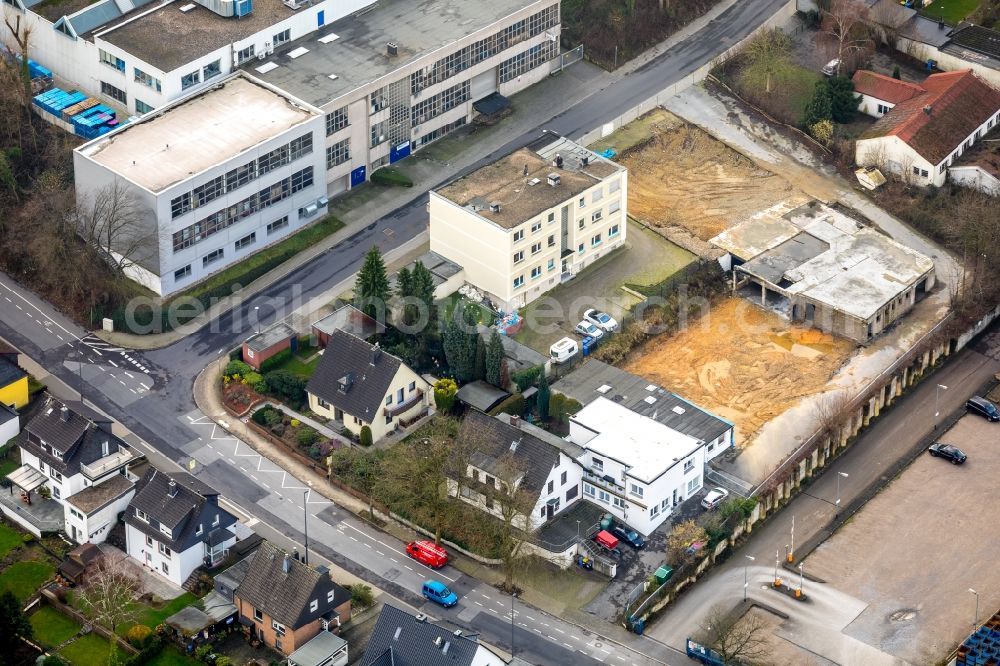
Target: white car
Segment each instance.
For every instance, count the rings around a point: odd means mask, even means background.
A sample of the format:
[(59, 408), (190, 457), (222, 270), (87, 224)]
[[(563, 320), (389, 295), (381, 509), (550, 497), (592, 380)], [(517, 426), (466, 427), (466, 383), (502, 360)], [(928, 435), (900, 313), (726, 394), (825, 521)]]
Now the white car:
[(723, 488), (716, 487), (709, 492), (701, 502), (701, 506), (707, 510), (711, 510), (716, 508), (729, 497), (729, 492)]
[(595, 341), (601, 338), (604, 334), (602, 330), (589, 321), (583, 320), (578, 323), (575, 328), (576, 332), (583, 336), (591, 336)]
[(618, 323), (613, 317), (602, 311), (594, 309), (588, 309), (584, 314), (584, 319), (606, 332), (612, 332), (618, 329)]
[(832, 76), (836, 75), (840, 66), (841, 62), (839, 59), (833, 59), (824, 66), (821, 70), (822, 73), (827, 76)]

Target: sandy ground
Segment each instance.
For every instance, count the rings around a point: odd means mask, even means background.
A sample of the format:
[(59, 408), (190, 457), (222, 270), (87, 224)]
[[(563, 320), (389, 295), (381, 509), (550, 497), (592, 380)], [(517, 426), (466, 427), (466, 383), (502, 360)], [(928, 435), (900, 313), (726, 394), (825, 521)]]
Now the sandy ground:
[(795, 404), (805, 396), (822, 391), (834, 373), (855, 349), (854, 344), (813, 329), (793, 326), (775, 314), (761, 309), (744, 299), (734, 297), (722, 300), (705, 315), (694, 320), (677, 334), (656, 337), (629, 357), (625, 369), (655, 381), (714, 413), (736, 424), (737, 443), (742, 444), (765, 423)]
[(770, 666), (833, 666), (834, 663), (817, 655), (813, 654), (790, 641), (780, 635), (785, 620), (774, 614), (755, 606), (746, 613), (759, 619), (764, 629), (762, 633), (767, 637), (762, 648), (766, 651), (766, 663)]
[[(757, 166), (753, 161), (696, 127), (659, 108), (639, 120), (637, 125), (623, 128), (621, 136), (612, 135), (603, 142), (633, 147), (621, 150), (618, 160), (629, 169), (629, 213), (635, 217), (659, 228), (681, 227), (705, 242), (734, 224), (759, 211), (787, 199), (806, 201), (806, 197), (798, 191), (785, 179)], [(651, 139), (639, 142), (633, 135), (639, 131)]]
[(837, 533), (806, 559), (806, 569), (838, 589), (868, 602), (868, 607), (845, 629), (844, 633), (914, 664), (940, 663), (971, 630), (976, 601), (969, 588), (980, 591), (980, 622), (1000, 604), (1000, 569), (996, 565), (996, 545), (1000, 539), (1000, 522), (996, 518), (996, 479), (1000, 477), (1000, 425), (967, 415), (939, 439), (959, 446), (969, 455), (965, 466), (956, 466), (924, 454)]

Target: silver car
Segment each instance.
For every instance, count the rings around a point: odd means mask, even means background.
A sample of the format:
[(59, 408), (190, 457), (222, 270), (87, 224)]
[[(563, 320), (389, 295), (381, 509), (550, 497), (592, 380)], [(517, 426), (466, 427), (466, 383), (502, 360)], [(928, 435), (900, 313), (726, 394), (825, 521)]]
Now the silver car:
[(584, 319), (593, 324), (602, 330), (609, 333), (617, 330), (618, 324), (616, 320), (608, 314), (602, 311), (594, 309), (588, 309), (584, 314)]
[(716, 487), (709, 492), (701, 502), (701, 506), (706, 509), (711, 510), (716, 508), (728, 498), (729, 492), (723, 488)]
[(589, 321), (583, 320), (578, 323), (575, 328), (576, 332), (583, 336), (589, 336), (596, 340), (600, 339), (604, 334), (602, 330)]

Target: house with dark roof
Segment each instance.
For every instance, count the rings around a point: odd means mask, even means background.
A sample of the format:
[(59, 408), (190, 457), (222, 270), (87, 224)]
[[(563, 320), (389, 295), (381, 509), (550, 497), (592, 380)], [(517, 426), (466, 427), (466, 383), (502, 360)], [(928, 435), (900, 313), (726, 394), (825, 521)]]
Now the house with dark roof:
[(321, 632), (337, 630), (342, 623), (350, 619), (351, 609), (351, 595), (349, 591), (332, 580), (326, 567), (312, 567), (268, 542), (263, 542), (255, 553), (235, 590), (233, 602), (238, 610), (239, 622), (249, 627), (256, 638), (287, 656), (304, 646)]
[(581, 498), (581, 481), (583, 469), (577, 459), (584, 454), (581, 448), (517, 417), (505, 414), (493, 417), (471, 408), (466, 414), (460, 428), (460, 439), (469, 444), (471, 452), (463, 479), (453, 478), (448, 480), (449, 493), (490, 514), (502, 517), (503, 505), (500, 497), (508, 496), (510, 487), (530, 498), (532, 509), (526, 514), (519, 514), (514, 523), (521, 529), (533, 532)]
[(425, 615), (414, 615), (389, 604), (384, 604), (359, 666), (430, 666), (440, 664), (452, 666), (505, 666), (506, 662), (497, 654), (477, 640), (476, 635), (466, 636), (460, 631), (453, 631), (430, 622)]
[[(856, 163), (862, 166), (873, 166), (895, 173), (917, 185), (943, 185), (947, 178), (948, 168), (966, 151), (970, 149), (1000, 122), (1000, 91), (970, 70), (931, 74), (919, 86), (922, 91), (896, 103), (867, 131), (856, 141)], [(902, 87), (863, 76), (861, 92), (904, 96)]]
[(234, 528), (237, 518), (218, 505), (218, 492), (185, 472), (169, 473), (150, 468), (138, 483), (136, 492), (125, 513), (127, 553), (144, 566), (177, 585), (182, 585), (201, 565), (210, 568), (222, 562), (237, 538)]
[(336, 426), (346, 428), (356, 436), (360, 436), (362, 428), (368, 426), (372, 435), (372, 441), (376, 442), (399, 428), (405, 428), (427, 413), (430, 403), (430, 385), (398, 358), (385, 352), (378, 346), (341, 330), (332, 330), (322, 357), (306, 387), (310, 410), (334, 421)]
[(63, 402), (52, 396), (46, 396), (26, 415), (27, 423), (15, 441), (20, 450), (21, 467), (6, 476), (12, 483), (10, 493), (0, 493), (0, 507), (7, 516), (38, 536), (43, 532), (63, 531), (76, 543), (99, 543), (104, 541), (109, 531), (134, 494), (136, 477), (128, 469), (140, 457), (128, 444), (113, 434), (110, 420), (77, 403)]
[[(0, 342), (0, 404), (15, 409), (22, 409), (27, 405), (29, 397), (28, 384), (28, 375), (18, 364), (17, 351)], [(6, 439), (0, 439), (0, 443), (5, 443)]]

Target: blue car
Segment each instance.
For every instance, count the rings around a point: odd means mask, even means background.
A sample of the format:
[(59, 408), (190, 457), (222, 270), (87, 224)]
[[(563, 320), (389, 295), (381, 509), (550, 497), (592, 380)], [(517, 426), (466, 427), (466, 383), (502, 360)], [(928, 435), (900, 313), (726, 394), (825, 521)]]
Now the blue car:
[(444, 584), (435, 580), (429, 580), (424, 583), (422, 587), (422, 593), (424, 597), (430, 601), (437, 603), (447, 608), (455, 606), (458, 601), (458, 596), (453, 592)]

